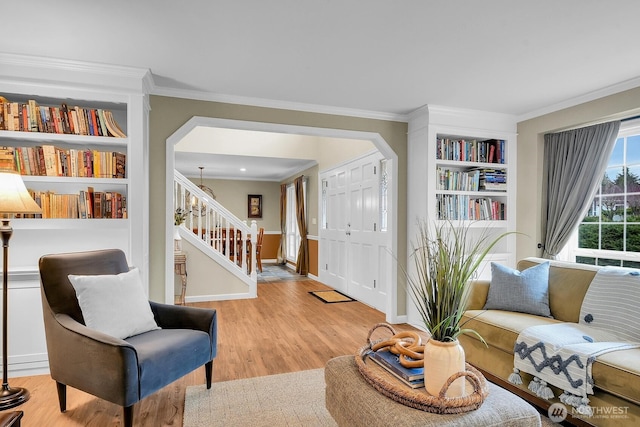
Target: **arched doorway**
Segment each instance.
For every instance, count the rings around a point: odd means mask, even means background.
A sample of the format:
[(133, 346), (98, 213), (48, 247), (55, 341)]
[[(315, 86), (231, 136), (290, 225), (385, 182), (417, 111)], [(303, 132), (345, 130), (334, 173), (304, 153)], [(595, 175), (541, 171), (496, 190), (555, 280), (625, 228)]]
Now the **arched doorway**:
[[(166, 140), (166, 188), (165, 255), (165, 301), (169, 302), (173, 301), (174, 284), (173, 279), (173, 256), (171, 216), (173, 211), (173, 198), (172, 194), (173, 182), (173, 172), (175, 165), (175, 145), (179, 142), (190, 132), (197, 127), (210, 127), (301, 135), (370, 141), (387, 161), (389, 167), (388, 198), (388, 232), (391, 237), (391, 253), (397, 253), (398, 247), (397, 225), (398, 199), (397, 195), (398, 181), (398, 157), (381, 135), (377, 133), (325, 128), (224, 119), (205, 117), (193, 117), (182, 126)], [(390, 283), (387, 301), (385, 307), (386, 318), (391, 321), (397, 317), (397, 267), (391, 256), (385, 278)]]

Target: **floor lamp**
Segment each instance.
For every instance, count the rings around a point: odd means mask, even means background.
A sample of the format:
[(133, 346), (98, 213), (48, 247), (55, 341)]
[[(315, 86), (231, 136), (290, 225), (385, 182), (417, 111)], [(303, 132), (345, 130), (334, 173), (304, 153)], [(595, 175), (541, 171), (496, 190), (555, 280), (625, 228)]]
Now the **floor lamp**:
[(30, 399), (28, 390), (21, 388), (11, 388), (8, 383), (8, 360), (7, 341), (8, 329), (7, 325), (8, 319), (8, 253), (9, 241), (13, 231), (9, 223), (10, 215), (15, 214), (23, 214), (40, 213), (41, 209), (30, 196), (19, 174), (13, 171), (0, 170), (0, 214), (2, 214), (2, 223), (0, 230), (3, 247), (3, 307), (2, 330), (2, 349), (3, 377), (2, 390), (0, 390), (0, 411), (20, 405)]

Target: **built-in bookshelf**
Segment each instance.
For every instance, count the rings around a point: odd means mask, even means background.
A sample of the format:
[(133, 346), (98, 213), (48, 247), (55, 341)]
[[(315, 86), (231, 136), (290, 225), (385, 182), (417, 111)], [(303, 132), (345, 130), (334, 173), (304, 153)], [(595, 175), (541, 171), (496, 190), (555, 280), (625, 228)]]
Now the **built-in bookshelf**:
[(471, 221), (503, 221), (507, 219), (508, 170), (505, 164), (507, 156), (505, 139), (489, 139), (443, 136), (438, 134), (435, 145), (436, 181), (436, 216), (438, 220)]
[[(410, 116), (408, 139), (408, 237), (414, 239), (418, 232), (417, 220), (426, 220), (432, 223), (448, 222), (454, 227), (462, 226), (469, 227), (468, 238), (476, 239), (484, 235), (497, 236), (503, 233), (516, 231), (515, 215), (516, 153), (516, 121), (514, 117), (497, 113), (449, 108), (438, 106), (425, 106)], [(478, 278), (489, 279), (491, 274), (490, 263), (495, 262), (515, 268), (515, 235), (508, 235), (493, 248), (478, 271)], [(410, 323), (419, 325), (419, 315), (411, 310), (409, 316)], [(409, 241), (409, 254), (414, 242)]]
[(10, 166), (19, 173), (34, 198), (42, 207), (42, 214), (21, 218), (12, 218), (10, 223), (14, 231), (9, 244), (9, 288), (13, 317), (10, 322), (11, 352), (9, 359), (9, 375), (46, 373), (47, 368), (46, 346), (44, 338), (38, 269), (39, 258), (45, 254), (114, 248), (124, 250), (130, 265), (140, 268), (143, 284), (148, 288), (148, 171), (145, 158), (148, 148), (148, 87), (150, 76), (147, 70), (0, 53), (0, 167)]
[[(66, 104), (68, 100), (62, 100), (59, 106), (51, 105), (55, 100), (30, 95), (2, 93), (0, 97), (0, 167), (12, 169), (20, 173), (31, 195), (42, 210), (41, 214), (25, 215), (19, 219), (124, 219), (128, 218), (127, 203), (129, 182), (127, 178), (127, 150), (130, 142), (123, 129), (126, 125), (120, 125), (115, 117), (120, 116), (126, 124), (126, 105), (110, 104), (109, 109), (86, 107), (92, 101), (83, 101), (84, 106)], [(22, 227), (29, 228), (30, 222), (25, 222)]]

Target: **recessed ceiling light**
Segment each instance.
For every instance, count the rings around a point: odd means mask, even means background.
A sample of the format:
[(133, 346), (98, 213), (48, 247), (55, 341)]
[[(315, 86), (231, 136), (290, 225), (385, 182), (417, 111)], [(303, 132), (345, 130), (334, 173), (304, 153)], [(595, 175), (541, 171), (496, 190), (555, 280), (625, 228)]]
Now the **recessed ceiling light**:
[(246, 168), (240, 168), (241, 173), (242, 172), (246, 172)]

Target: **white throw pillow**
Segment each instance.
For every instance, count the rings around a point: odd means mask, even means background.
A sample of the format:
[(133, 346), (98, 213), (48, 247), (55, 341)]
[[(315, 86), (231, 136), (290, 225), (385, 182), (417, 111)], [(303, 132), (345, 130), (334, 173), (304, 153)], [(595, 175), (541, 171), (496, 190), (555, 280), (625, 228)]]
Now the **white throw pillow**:
[(76, 292), (79, 304), (87, 327), (122, 339), (159, 328), (156, 323), (147, 298), (143, 290), (139, 271), (136, 267), (127, 272), (115, 275), (68, 275), (69, 279)]

